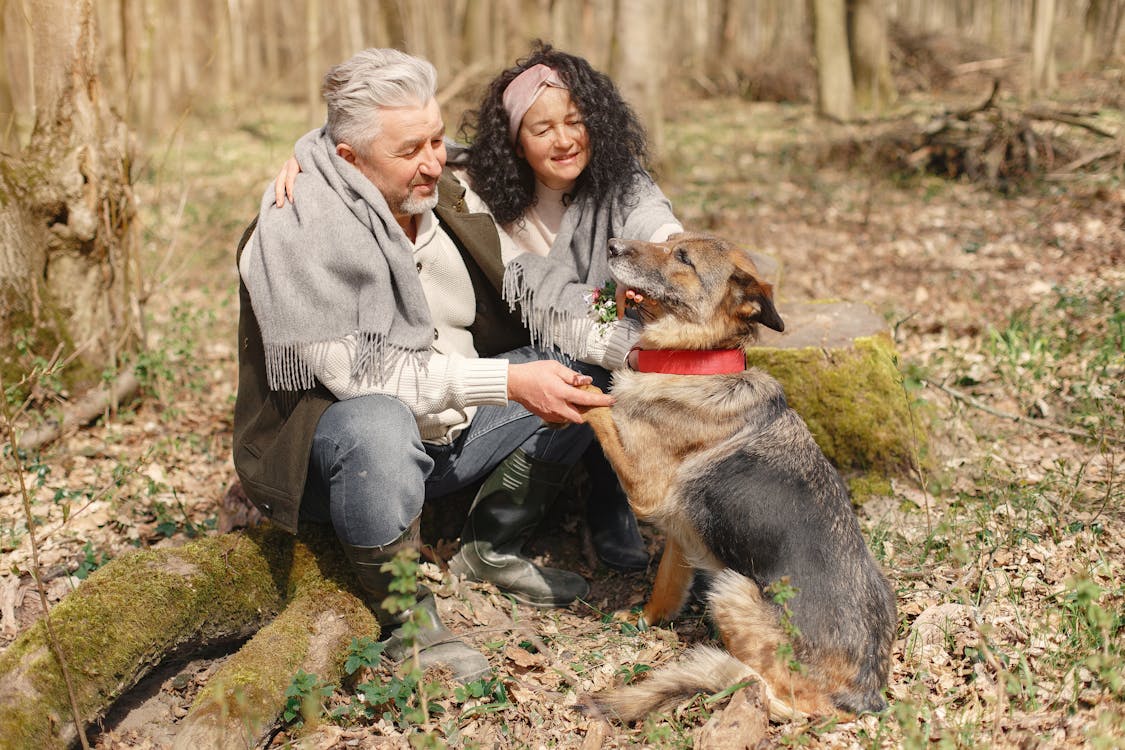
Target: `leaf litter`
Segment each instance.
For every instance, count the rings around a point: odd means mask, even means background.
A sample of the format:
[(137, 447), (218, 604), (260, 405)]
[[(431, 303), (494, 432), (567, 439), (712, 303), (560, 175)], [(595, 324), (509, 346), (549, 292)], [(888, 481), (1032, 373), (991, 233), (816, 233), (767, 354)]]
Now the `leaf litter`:
[[(815, 155), (828, 130), (806, 108), (725, 100), (701, 102), (670, 125), (662, 183), (687, 225), (730, 236), (781, 261), (783, 297), (864, 300), (888, 320), (929, 441), (925, 488), (910, 479), (894, 479), (886, 496), (868, 497), (857, 510), (865, 535), (896, 589), (899, 619), (886, 714), (846, 721), (769, 725), (766, 742), (829, 748), (940, 744), (1027, 747), (1108, 746), (1125, 732), (1121, 613), (1125, 611), (1123, 502), (1122, 295), (1125, 278), (1125, 189), (1118, 180), (1042, 185), (1009, 198), (977, 185), (916, 175), (896, 179), (819, 163)], [(28, 459), (22, 470), (32, 496), (44, 576), (52, 603), (80, 584), (79, 571), (136, 548), (180, 544), (192, 536), (223, 531), (222, 508), (231, 483), (231, 413), (235, 389), (233, 249), (243, 217), (227, 217), (210, 230), (214, 257), (155, 297), (149, 312), (167, 350), (192, 349), (168, 360), (171, 376), (146, 388), (146, 399)], [(595, 565), (575, 498), (531, 548), (539, 560), (580, 572), (593, 582), (589, 601), (564, 610), (536, 610), (516, 605), (487, 586), (456, 580), (442, 566), (456, 547), (440, 537), (422, 570), (439, 595), (439, 607), (452, 628), (487, 655), (506, 691), (508, 705), (491, 712), (446, 700), (448, 713), (427, 725), (455, 745), (490, 747), (650, 747), (725, 746), (748, 696), (712, 705), (698, 699), (635, 727), (621, 727), (580, 711), (582, 697), (669, 662), (688, 646), (714, 637), (697, 603), (671, 625), (642, 632), (610, 616), (643, 603), (654, 571), (620, 575)], [(217, 657), (157, 672), (124, 716), (114, 715), (96, 741), (100, 748), (164, 747)], [(0, 495), (0, 649), (41, 614), (31, 584), (27, 539), (12, 474), (6, 470)], [(383, 718), (339, 727), (325, 720), (301, 734), (282, 731), (271, 742), (321, 748), (408, 747), (417, 730)], [(251, 212), (266, 171), (234, 179), (215, 195)], [(237, 153), (267, 171), (277, 156), (249, 145)], [(338, 689), (328, 707), (349, 703), (349, 690)], [(658, 533), (643, 529), (652, 553), (661, 547)]]

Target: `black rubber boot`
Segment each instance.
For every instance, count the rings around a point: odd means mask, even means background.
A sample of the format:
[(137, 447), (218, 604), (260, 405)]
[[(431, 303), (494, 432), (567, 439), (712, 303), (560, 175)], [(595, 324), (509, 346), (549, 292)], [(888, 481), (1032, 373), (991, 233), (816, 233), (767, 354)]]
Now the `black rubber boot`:
[(449, 563), (452, 571), (469, 579), (489, 582), (521, 603), (542, 607), (563, 607), (588, 594), (589, 586), (581, 576), (564, 570), (538, 566), (522, 555), (522, 548), (559, 493), (570, 467), (531, 458), (520, 449), (500, 463), (482, 485), (470, 510), (461, 538), (461, 548)]
[(650, 558), (635, 517), (617, 477), (598, 443), (593, 442), (581, 458), (590, 482), (590, 489), (587, 497), (586, 514), (593, 544), (599, 560), (610, 568), (626, 572), (645, 570), (649, 563)]
[(392, 614), (383, 609), (382, 603), (388, 596), (392, 575), (381, 570), (382, 565), (392, 559), (401, 549), (418, 547), (418, 523), (416, 522), (397, 540), (381, 547), (359, 547), (343, 544), (343, 548), (354, 569), (367, 605), (376, 616), (380, 624), (386, 645), (383, 655), (400, 662), (412, 658), (414, 649), (411, 644), (403, 639), (402, 625), (414, 614), (419, 629), (412, 642), (418, 646), (419, 667), (423, 670), (432, 665), (443, 665), (449, 667), (455, 679), (462, 683), (472, 682), (489, 675), (491, 668), (486, 658), (461, 640), (441, 623), (432, 593), (422, 585), (418, 587), (415, 606), (406, 611)]

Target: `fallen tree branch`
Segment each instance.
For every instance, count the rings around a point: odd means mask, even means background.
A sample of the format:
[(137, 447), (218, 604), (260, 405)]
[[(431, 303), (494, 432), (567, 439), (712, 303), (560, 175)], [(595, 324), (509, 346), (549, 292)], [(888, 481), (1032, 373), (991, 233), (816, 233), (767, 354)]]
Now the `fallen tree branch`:
[[(340, 678), (348, 647), (353, 639), (363, 636), (378, 637), (378, 624), (369, 609), (357, 598), (321, 574), (319, 565), (328, 561), (328, 567), (345, 565), (338, 545), (326, 545), (316, 553), (303, 543), (293, 548), (292, 573), (293, 591), (284, 610), (222, 665), (196, 700), (175, 738), (172, 750), (193, 750), (197, 748), (236, 748), (257, 747), (270, 726), (274, 724), (285, 702), (285, 693), (294, 674), (300, 669), (330, 683)], [(328, 557), (334, 554), (337, 559), (329, 562)]]
[(1032, 119), (1057, 122), (1082, 128), (1103, 137), (1110, 138), (1116, 138), (1117, 134), (1104, 129), (1069, 113), (1057, 112), (1034, 108), (1023, 111), (1025, 116)]
[[(967, 405), (996, 417), (1033, 426), (1042, 429), (1085, 439), (1092, 439), (1091, 435), (1087, 432), (1070, 428), (1040, 420), (1032, 420), (1020, 415), (1005, 412), (992, 408), (970, 395), (946, 385), (926, 378), (925, 383), (941, 390), (953, 398)], [(1110, 442), (1118, 443), (1125, 442), (1115, 436), (1105, 435), (1104, 439)]]
[(1050, 177), (1074, 172), (1088, 165), (1109, 157), (1122, 154), (1125, 150), (1122, 147), (1114, 146), (1086, 154), (1074, 160), (1047, 176)]
[[(178, 548), (144, 551), (120, 557), (103, 566), (50, 610), (54, 633), (75, 676), (74, 686), (78, 708), (85, 722), (97, 721), (117, 698), (137, 683), (145, 674), (170, 655), (242, 638), (254, 633), (282, 605), (282, 590), (294, 544), (293, 537), (276, 529), (209, 537)], [(79, 738), (74, 723), (66, 721), (69, 710), (64, 678), (46, 643), (45, 625), (42, 619), (19, 637), (0, 657), (0, 735), (6, 747), (63, 748)]]
[(18, 442), (19, 450), (33, 451), (73, 430), (90, 423), (109, 409), (132, 399), (140, 388), (135, 370), (131, 368), (107, 385), (93, 390), (65, 408), (61, 419), (49, 419), (41, 425), (23, 432)]

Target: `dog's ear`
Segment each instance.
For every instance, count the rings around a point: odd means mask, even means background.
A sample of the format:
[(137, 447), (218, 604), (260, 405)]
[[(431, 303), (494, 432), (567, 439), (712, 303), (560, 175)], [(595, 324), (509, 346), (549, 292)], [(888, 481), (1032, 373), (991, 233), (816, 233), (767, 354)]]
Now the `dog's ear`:
[(753, 282), (744, 287), (741, 306), (748, 320), (765, 326), (778, 332), (784, 332), (784, 324), (774, 305), (772, 287), (769, 283), (754, 278)]
[(746, 265), (736, 262), (732, 278), (732, 285), (737, 291), (737, 314), (749, 321), (760, 324), (779, 332), (784, 332), (784, 324), (774, 305), (772, 285), (760, 278), (752, 261), (748, 261)]
[(778, 332), (784, 332), (784, 323), (780, 317), (773, 303), (772, 296), (772, 288), (769, 284), (762, 282), (761, 286), (765, 287), (767, 293), (752, 298), (758, 303), (759, 311), (755, 319), (757, 323), (764, 325), (769, 328)]

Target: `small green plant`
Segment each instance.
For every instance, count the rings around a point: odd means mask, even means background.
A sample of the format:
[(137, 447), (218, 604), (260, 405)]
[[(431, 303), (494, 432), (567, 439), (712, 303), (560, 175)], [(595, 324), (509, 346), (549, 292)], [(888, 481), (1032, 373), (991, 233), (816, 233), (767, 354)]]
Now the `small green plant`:
[(318, 676), (298, 669), (285, 693), (285, 702), (282, 712), (282, 717), (285, 722), (298, 728), (308, 721), (314, 721), (325, 714), (325, 700), (335, 692), (335, 685), (322, 681)]
[(112, 559), (111, 555), (104, 551), (99, 554), (95, 551), (90, 541), (86, 541), (83, 547), (83, 557), (73, 574), (77, 579), (84, 580), (88, 577), (90, 573), (104, 565)]
[(787, 668), (793, 673), (800, 674), (804, 672), (804, 667), (796, 656), (796, 645), (801, 636), (800, 628), (792, 621), (792, 613), (788, 605), (789, 601), (799, 594), (799, 590), (790, 584), (788, 576), (784, 576), (766, 587), (764, 593), (772, 599), (774, 603), (778, 605), (780, 612), (780, 623), (786, 638), (778, 647), (778, 657), (786, 660)]
[(349, 646), (345, 663), (345, 673), (350, 676), (363, 668), (373, 668), (378, 666), (386, 644), (365, 636), (361, 638), (353, 639)]
[(616, 674), (623, 678), (624, 684), (631, 684), (642, 675), (652, 670), (651, 665), (640, 663), (629, 665), (623, 665), (617, 669)]

